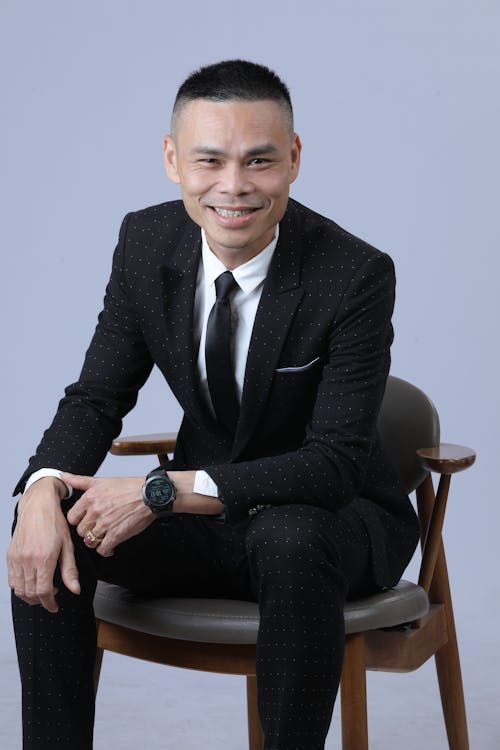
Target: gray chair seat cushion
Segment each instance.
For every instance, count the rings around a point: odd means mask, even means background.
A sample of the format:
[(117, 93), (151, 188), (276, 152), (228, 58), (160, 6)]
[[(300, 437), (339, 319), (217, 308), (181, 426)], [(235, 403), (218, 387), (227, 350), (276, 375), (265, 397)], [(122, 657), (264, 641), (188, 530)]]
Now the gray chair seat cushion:
[[(135, 596), (123, 588), (99, 581), (94, 602), (95, 615), (98, 619), (141, 632), (170, 638), (204, 643), (247, 644), (256, 643), (259, 620), (258, 605), (252, 602), (218, 599), (188, 598), (156, 598)], [(361, 599), (347, 602), (345, 609), (346, 633), (353, 633), (399, 625), (417, 619), (428, 612), (428, 597), (417, 584), (402, 580), (396, 587)]]

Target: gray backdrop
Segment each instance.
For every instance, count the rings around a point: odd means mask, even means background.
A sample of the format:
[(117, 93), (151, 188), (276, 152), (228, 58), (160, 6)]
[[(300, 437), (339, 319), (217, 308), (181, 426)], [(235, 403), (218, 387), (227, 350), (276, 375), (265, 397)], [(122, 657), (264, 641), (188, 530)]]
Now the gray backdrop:
[[(178, 196), (162, 171), (161, 144), (176, 87), (193, 68), (223, 58), (245, 56), (276, 68), (290, 86), (296, 110), (296, 128), (303, 140), (303, 167), (291, 194), (392, 255), (399, 275), (392, 372), (416, 383), (430, 394), (440, 411), (444, 440), (473, 446), (479, 453), (477, 467), (456, 478), (445, 532), (461, 646), (472, 746), (484, 750), (500, 746), (500, 732), (495, 706), (499, 700), (498, 507), (494, 467), (498, 461), (498, 261), (500, 6), (495, 0), (345, 1), (188, 2), (107, 0), (2, 0), (1, 5), (2, 251), (2, 463), (1, 546), (7, 547), (13, 504), (11, 489), (54, 411), (64, 385), (76, 378), (102, 298), (119, 224), (125, 212)], [(96, 746), (147, 747), (245, 747), (242, 680), (162, 669), (109, 656), (104, 667), (98, 713)], [(416, 676), (371, 676), (369, 685), (373, 748), (421, 748), (424, 734), (428, 750), (446, 748), (431, 665)], [(7, 605), (8, 593), (5, 577), (0, 589), (1, 618), (0, 681), (0, 746), (18, 748), (19, 691)], [(179, 409), (158, 375), (154, 373), (123, 429), (129, 434), (177, 428)], [(107, 459), (101, 473), (142, 473), (150, 464), (142, 460)], [(328, 747), (338, 746), (338, 728), (332, 729)]]

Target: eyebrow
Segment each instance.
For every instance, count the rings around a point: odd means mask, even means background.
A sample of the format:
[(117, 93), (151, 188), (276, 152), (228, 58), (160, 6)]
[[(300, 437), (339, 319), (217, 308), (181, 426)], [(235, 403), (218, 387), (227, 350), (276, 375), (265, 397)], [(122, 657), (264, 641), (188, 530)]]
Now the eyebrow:
[[(277, 153), (278, 149), (271, 143), (263, 143), (252, 148), (245, 152), (244, 157), (249, 158), (269, 154)], [(215, 157), (221, 157), (225, 156), (225, 152), (214, 147), (206, 146), (197, 146), (191, 149), (191, 154), (195, 155), (197, 154)]]

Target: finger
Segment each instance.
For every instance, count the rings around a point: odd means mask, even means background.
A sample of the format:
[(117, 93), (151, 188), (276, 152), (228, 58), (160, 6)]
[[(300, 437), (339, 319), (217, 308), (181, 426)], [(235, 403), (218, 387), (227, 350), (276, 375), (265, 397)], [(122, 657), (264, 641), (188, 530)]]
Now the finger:
[(32, 570), (31, 574), (25, 574), (24, 581), (24, 595), (23, 599), (31, 604), (38, 603), (38, 599), (36, 590), (37, 586), (36, 579), (36, 570)]
[(99, 545), (96, 551), (103, 557), (108, 558), (114, 556), (115, 552), (113, 547), (111, 550), (108, 546), (103, 549), (101, 545)]
[(67, 521), (72, 525), (76, 526), (80, 524), (83, 520), (85, 516), (88, 511), (88, 505), (89, 499), (85, 493), (84, 493), (80, 499), (74, 504), (67, 514)]
[(18, 584), (20, 573), (20, 569), (17, 563), (14, 561), (11, 549), (10, 547), (7, 556), (8, 580), (8, 584), (11, 589), (14, 590)]
[(36, 583), (31, 583), (30, 585), (35, 587), (30, 594), (26, 588), (19, 590), (14, 588), (14, 592), (17, 597), (29, 605), (36, 605), (40, 604), (39, 598), (36, 592)]
[(57, 590), (53, 584), (52, 575), (49, 576), (46, 571), (38, 573), (36, 588), (36, 597), (38, 602), (48, 611), (52, 613), (57, 613), (59, 608), (55, 597)]
[(78, 525), (76, 530), (79, 536), (83, 538), (88, 531), (93, 531), (95, 526), (95, 522), (89, 514), (86, 514)]
[(15, 595), (20, 599), (24, 601), (25, 600), (25, 596), (24, 579), (21, 577), (17, 577), (15, 581), (12, 583), (11, 587)]
[(81, 475), (77, 475), (67, 472), (61, 472), (61, 479), (75, 489), (82, 490), (86, 490), (90, 488), (95, 481), (95, 478), (87, 476)]
[(68, 590), (77, 595), (80, 594), (81, 590), (78, 571), (75, 560), (73, 544), (70, 538), (63, 543), (59, 560), (62, 580)]
[[(49, 558), (42, 563), (41, 562), (35, 566), (34, 573), (36, 580), (34, 599), (33, 603), (41, 604), (46, 610), (53, 613), (57, 612), (59, 608), (55, 598), (57, 591), (54, 585), (54, 575), (56, 563), (55, 559)], [(25, 569), (23, 578), (29, 577), (31, 571)]]
[(105, 537), (106, 535), (106, 531), (100, 524), (101, 522), (97, 518), (92, 527), (92, 531), (95, 536), (96, 537), (102, 541)]
[[(37, 605), (41, 603), (39, 591), (44, 592), (45, 588), (43, 584), (38, 582), (36, 568), (25, 569), (25, 567), (17, 564), (9, 560), (9, 585), (16, 596), (27, 604), (32, 605)], [(57, 590), (52, 587), (52, 598), (49, 585), (48, 607), (52, 611), (57, 611), (57, 604), (54, 597)]]
[(93, 532), (94, 523), (88, 519), (85, 519), (82, 523), (77, 526), (77, 533), (79, 537), (83, 540), (85, 540), (85, 537), (88, 532)]
[(53, 580), (55, 568), (55, 563), (43, 567), (39, 567), (36, 572), (36, 592), (35, 594), (37, 602), (41, 604), (47, 611), (54, 613), (58, 611), (58, 605), (55, 598), (56, 591)]
[(10, 549), (7, 556), (8, 566), (8, 580), (9, 586), (15, 595), (20, 599), (29, 603), (26, 599), (25, 582), (24, 572), (21, 566), (14, 561), (11, 557), (11, 552)]
[[(103, 557), (110, 557), (114, 555), (114, 551), (116, 546), (116, 540), (114, 540), (110, 534), (106, 535), (102, 534), (102, 541), (95, 550)], [(96, 532), (93, 532), (98, 536)]]

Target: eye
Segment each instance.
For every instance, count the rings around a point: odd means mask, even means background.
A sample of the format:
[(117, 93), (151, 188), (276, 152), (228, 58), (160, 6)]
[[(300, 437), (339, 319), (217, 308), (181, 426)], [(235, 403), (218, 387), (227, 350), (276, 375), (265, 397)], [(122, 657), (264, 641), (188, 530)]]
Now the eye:
[(212, 157), (199, 158), (198, 163), (208, 166), (213, 166), (218, 164), (219, 163), (218, 159)]
[(261, 157), (257, 157), (253, 159), (248, 163), (252, 166), (259, 166), (265, 164), (270, 163), (270, 160)]

